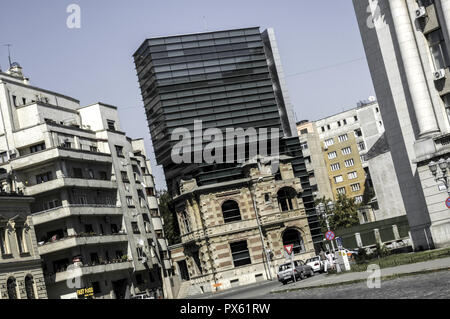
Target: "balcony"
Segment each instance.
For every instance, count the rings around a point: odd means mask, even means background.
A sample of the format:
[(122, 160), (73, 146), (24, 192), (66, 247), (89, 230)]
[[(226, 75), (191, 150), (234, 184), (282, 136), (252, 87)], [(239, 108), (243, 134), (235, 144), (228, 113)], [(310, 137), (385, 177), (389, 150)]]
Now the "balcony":
[(122, 216), (122, 211), (121, 207), (104, 205), (79, 205), (69, 204), (71, 205), (56, 208), (49, 210), (36, 213), (35, 212), (32, 216), (34, 226), (38, 225), (72, 216)]
[(81, 235), (62, 238), (56, 241), (43, 244), (38, 247), (39, 253), (41, 255), (47, 254), (80, 246), (89, 245), (96, 245), (116, 243), (123, 242), (128, 242), (128, 236), (125, 234), (117, 234), (113, 235), (102, 235), (104, 236), (96, 235)]
[(99, 189), (117, 189), (117, 182), (101, 180), (89, 179), (63, 178), (59, 178), (44, 183), (25, 187), (24, 191), (24, 195), (29, 196), (34, 196), (39, 194), (56, 190), (61, 188), (68, 187), (92, 188)]
[(42, 151), (38, 152), (19, 157), (15, 159), (11, 160), (11, 168), (14, 170), (19, 170), (47, 163), (52, 161), (57, 158), (71, 159), (75, 159), (80, 161), (102, 163), (112, 163), (112, 158), (110, 154), (74, 149), (58, 148), (52, 148)]
[(165, 251), (167, 250), (167, 246), (166, 239), (161, 238), (157, 240), (159, 241), (158, 242), (161, 250)]
[(163, 230), (163, 226), (162, 223), (161, 218), (157, 217), (153, 217), (152, 220), (153, 227), (155, 231), (159, 230)]
[(113, 260), (115, 261), (110, 261), (104, 264), (96, 265), (89, 265), (89, 264), (78, 267), (71, 265), (72, 269), (50, 274), (45, 274), (45, 284), (52, 284), (65, 281), (79, 277), (85, 276), (89, 275), (102, 274), (109, 272), (121, 271), (131, 269), (133, 269), (132, 261)]

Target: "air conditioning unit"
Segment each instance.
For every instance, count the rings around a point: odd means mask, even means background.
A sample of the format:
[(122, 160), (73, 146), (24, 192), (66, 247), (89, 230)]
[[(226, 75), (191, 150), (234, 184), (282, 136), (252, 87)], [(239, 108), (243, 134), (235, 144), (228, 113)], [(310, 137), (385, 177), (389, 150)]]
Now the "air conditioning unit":
[(422, 7), (418, 7), (420, 8), (416, 10), (415, 15), (416, 13), (416, 18), (422, 18), (427, 16), (427, 12), (425, 7), (421, 6)]
[(441, 79), (445, 78), (446, 74), (445, 75), (445, 70), (443, 69), (442, 69), (435, 71), (433, 74), (434, 80), (437, 81)]

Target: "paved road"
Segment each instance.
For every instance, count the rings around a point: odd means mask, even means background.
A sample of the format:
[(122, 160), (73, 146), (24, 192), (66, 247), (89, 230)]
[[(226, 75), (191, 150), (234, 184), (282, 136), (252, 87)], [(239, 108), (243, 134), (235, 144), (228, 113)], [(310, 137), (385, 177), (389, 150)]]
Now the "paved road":
[[(360, 283), (324, 288), (315, 288), (297, 291), (278, 293), (274, 294), (270, 291), (277, 287), (294, 288), (295, 285), (291, 283), (284, 286), (278, 282), (267, 282), (238, 288), (221, 293), (199, 296), (202, 299), (310, 299), (384, 299), (404, 299), (415, 298), (438, 299), (450, 299), (450, 271), (446, 270), (425, 274), (401, 277), (396, 279), (382, 281), (380, 289), (369, 289), (365, 283)], [(321, 282), (325, 277), (325, 275), (318, 275), (304, 280), (305, 282)]]

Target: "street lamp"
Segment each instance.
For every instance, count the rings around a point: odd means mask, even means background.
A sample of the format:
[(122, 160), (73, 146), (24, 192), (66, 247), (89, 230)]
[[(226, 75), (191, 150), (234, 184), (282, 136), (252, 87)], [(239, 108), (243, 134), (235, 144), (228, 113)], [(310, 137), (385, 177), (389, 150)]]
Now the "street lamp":
[[(450, 197), (450, 179), (448, 175), (448, 169), (450, 166), (450, 158), (448, 159), (441, 158), (437, 163), (433, 161), (431, 161), (428, 165), (429, 169), (434, 177), (436, 182), (442, 182), (447, 190), (447, 191)], [(438, 173), (438, 169), (442, 172)]]
[[(271, 271), (271, 267), (269, 253), (265, 246), (264, 238), (262, 230), (261, 223), (259, 216), (258, 209), (256, 203), (255, 193), (252, 190), (250, 185), (249, 189), (251, 194), (254, 211), (255, 211), (256, 219), (258, 226), (259, 233), (262, 246), (263, 249), (265, 253), (266, 260), (267, 274), (270, 280), (273, 280)], [(253, 184), (254, 191), (255, 190), (258, 183), (264, 181), (263, 177), (259, 177)]]
[[(334, 202), (330, 201), (329, 201), (326, 206), (324, 203), (320, 202), (316, 207), (316, 212), (320, 215), (321, 215), (324, 220), (325, 220), (327, 229), (328, 231), (332, 230), (330, 228), (328, 217), (328, 216), (332, 216), (335, 206)], [(333, 240), (331, 240), (332, 249), (334, 254), (335, 249), (334, 245)]]

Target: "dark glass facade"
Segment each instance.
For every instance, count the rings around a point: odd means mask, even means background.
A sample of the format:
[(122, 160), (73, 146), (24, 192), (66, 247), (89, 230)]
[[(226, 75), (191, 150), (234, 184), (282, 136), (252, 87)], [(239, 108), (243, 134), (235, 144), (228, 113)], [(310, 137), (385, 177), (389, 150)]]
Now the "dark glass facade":
[(174, 144), (171, 140), (171, 134), (174, 129), (182, 127), (190, 130), (193, 136), (194, 120), (201, 120), (203, 129), (218, 128), (224, 131), (227, 128), (279, 128), (280, 142), (281, 153), (293, 156), (293, 163), (296, 176), (301, 178), (304, 190), (304, 201), (311, 219), (310, 221), (311, 231), (316, 242), (322, 241), (321, 235), (317, 234), (318, 225), (315, 219), (313, 198), (301, 151), (298, 137), (286, 129), (287, 118), (284, 103), (279, 103), (283, 96), (273, 88), (280, 87), (272, 64), (269, 69), (268, 61), (274, 61), (268, 41), (260, 31), (258, 27), (250, 28), (148, 39), (143, 43), (134, 56), (136, 68), (156, 157), (157, 163), (163, 166), (169, 191), (172, 195), (177, 194), (180, 179), (196, 178), (198, 184), (203, 185), (221, 182), (244, 177), (239, 164), (173, 164), (171, 157), (171, 151)]

